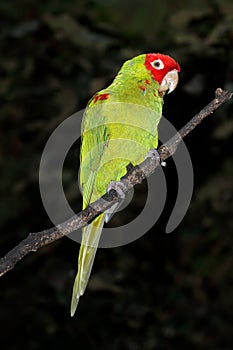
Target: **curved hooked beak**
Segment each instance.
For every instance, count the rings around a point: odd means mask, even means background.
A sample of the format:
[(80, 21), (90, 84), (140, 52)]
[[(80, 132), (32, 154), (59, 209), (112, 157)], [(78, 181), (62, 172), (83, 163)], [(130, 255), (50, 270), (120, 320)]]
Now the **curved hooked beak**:
[(178, 71), (175, 69), (167, 73), (164, 77), (160, 86), (160, 88), (159, 92), (168, 90), (168, 93), (171, 93), (176, 87), (178, 83), (179, 78), (178, 77)]

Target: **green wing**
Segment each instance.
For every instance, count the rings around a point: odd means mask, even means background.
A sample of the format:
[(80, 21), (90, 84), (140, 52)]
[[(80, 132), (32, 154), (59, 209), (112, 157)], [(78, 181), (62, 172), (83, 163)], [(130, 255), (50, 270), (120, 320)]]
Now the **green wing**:
[(103, 111), (103, 103), (97, 104), (99, 105), (93, 107), (92, 104), (93, 98), (89, 103), (84, 116), (82, 124), (82, 146), (80, 156), (80, 184), (83, 196), (83, 208), (85, 208), (89, 203), (98, 198), (93, 198), (93, 194), (95, 183), (96, 177), (101, 161), (103, 155), (107, 145), (108, 141), (108, 136), (107, 127), (105, 123), (105, 117)]

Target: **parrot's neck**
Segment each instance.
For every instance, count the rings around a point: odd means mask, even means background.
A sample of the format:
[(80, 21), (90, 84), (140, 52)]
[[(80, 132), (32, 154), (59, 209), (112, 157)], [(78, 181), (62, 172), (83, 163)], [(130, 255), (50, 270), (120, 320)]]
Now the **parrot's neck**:
[(129, 67), (124, 65), (108, 89), (116, 101), (128, 102), (140, 104), (145, 105), (154, 109), (155, 104), (163, 104), (163, 99), (164, 93), (160, 93), (159, 90), (160, 86), (158, 82), (154, 80), (149, 72), (145, 68), (144, 70), (140, 69), (135, 65), (135, 67)]

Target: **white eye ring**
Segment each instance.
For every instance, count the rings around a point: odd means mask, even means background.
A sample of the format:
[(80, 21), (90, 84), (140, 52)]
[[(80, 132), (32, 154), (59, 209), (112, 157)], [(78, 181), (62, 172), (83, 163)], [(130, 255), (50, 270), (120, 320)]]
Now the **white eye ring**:
[(156, 59), (155, 61), (151, 62), (152, 67), (158, 70), (160, 70), (164, 68), (164, 64), (161, 59)]

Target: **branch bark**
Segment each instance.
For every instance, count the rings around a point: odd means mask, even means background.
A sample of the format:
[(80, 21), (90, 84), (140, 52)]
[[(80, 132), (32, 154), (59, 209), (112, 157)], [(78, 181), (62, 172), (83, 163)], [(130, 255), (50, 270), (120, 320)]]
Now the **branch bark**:
[[(86, 225), (102, 212), (106, 210), (119, 200), (118, 194), (115, 190), (111, 190), (78, 214), (57, 226), (40, 232), (31, 233), (13, 249), (7, 253), (4, 257), (0, 259), (0, 277), (10, 270), (13, 269), (16, 264), (30, 252), (34, 252), (41, 248)], [(181, 140), (187, 135), (205, 118), (212, 113), (219, 107), (232, 98), (232, 93), (218, 88), (215, 92), (215, 98), (197, 114), (177, 133), (167, 142), (161, 146), (158, 150), (161, 160), (163, 161), (174, 154)], [(125, 185), (125, 193), (129, 192), (129, 190), (137, 184), (141, 183), (145, 178), (150, 176), (155, 170), (160, 163), (154, 158), (146, 158), (142, 163), (134, 167), (129, 164), (126, 175), (121, 178), (121, 182)]]

